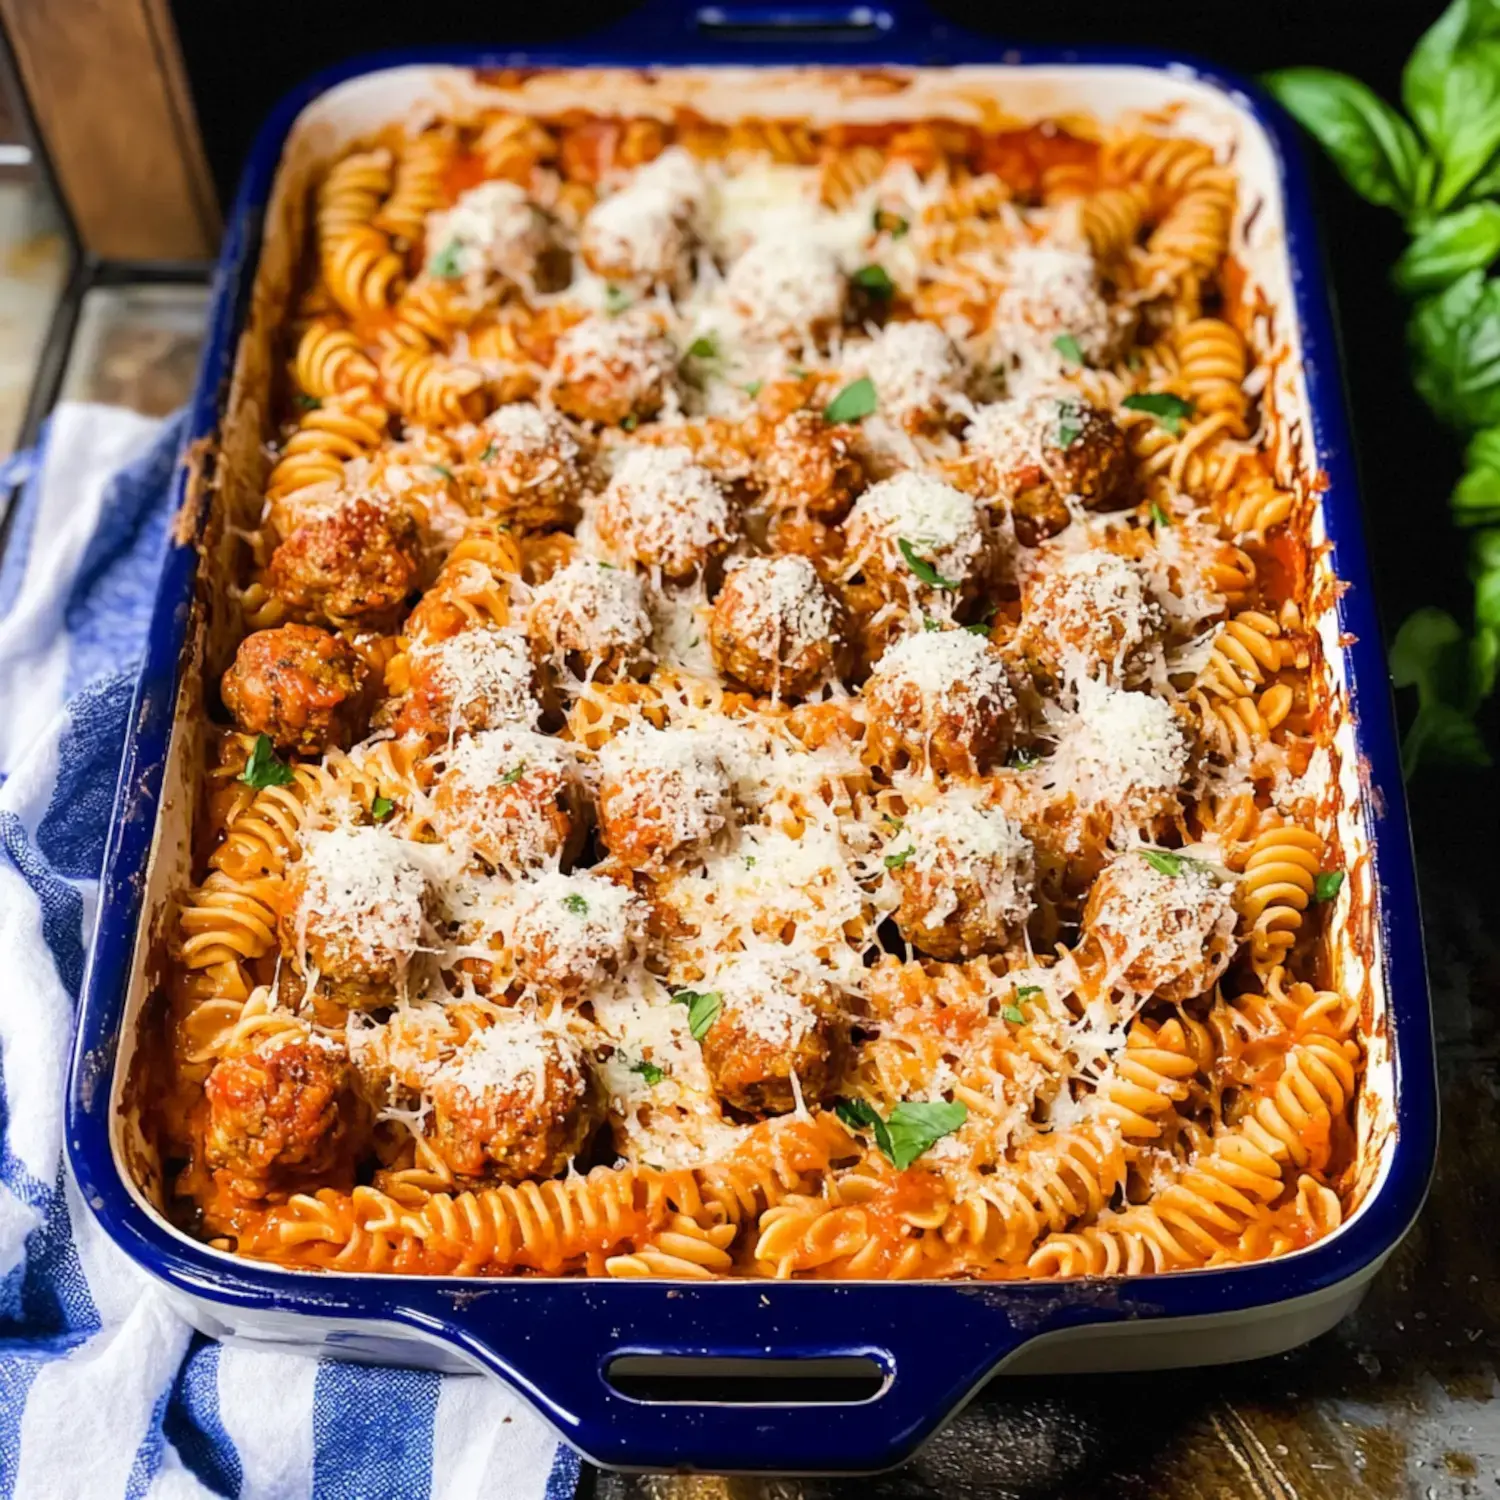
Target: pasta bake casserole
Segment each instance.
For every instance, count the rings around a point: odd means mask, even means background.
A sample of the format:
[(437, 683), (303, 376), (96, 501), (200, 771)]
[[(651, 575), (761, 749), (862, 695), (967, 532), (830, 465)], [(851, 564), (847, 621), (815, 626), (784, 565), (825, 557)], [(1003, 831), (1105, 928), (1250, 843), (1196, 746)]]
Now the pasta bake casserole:
[(196, 884), (181, 897), (159, 1029), (141, 1064), (173, 1222), (221, 1249), (307, 1268), (472, 1275), (1046, 1277), (1220, 1266), (1292, 1251), (1334, 1230), (1353, 1195), (1362, 998), (1334, 987), (1326, 935), (1345, 860), (1310, 766), (1330, 738), (1307, 539), (1313, 495), (1278, 478), (1260, 347), (1228, 250), (1238, 179), (1211, 147), (1154, 122), (715, 123), (681, 109), (668, 117), (486, 112), (404, 122), (345, 150), (314, 184), (303, 288), (290, 325), (260, 523), (240, 536), (239, 641), (213, 692)]

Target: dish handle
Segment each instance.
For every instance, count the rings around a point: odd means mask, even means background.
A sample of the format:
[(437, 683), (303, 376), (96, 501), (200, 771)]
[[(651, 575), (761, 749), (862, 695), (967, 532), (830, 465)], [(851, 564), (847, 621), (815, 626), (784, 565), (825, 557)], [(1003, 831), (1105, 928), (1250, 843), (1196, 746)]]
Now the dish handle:
[(634, 46), (663, 46), (674, 50), (690, 44), (719, 41), (753, 45), (759, 55), (783, 43), (804, 51), (810, 39), (821, 45), (847, 43), (855, 51), (860, 43), (884, 38), (915, 47), (937, 47), (952, 35), (952, 27), (920, 0), (877, 0), (868, 4), (821, 0), (723, 0), (719, 3), (686, 3), (682, 0), (648, 0), (609, 31)]
[(659, 1471), (814, 1473), (875, 1471), (902, 1462), (950, 1416), (997, 1367), (1038, 1336), (1121, 1316), (1105, 1299), (1018, 1295), (1014, 1286), (736, 1282), (533, 1282), (403, 1294), (402, 1321), (428, 1338), (451, 1346), (522, 1392), (586, 1457), (606, 1467)]

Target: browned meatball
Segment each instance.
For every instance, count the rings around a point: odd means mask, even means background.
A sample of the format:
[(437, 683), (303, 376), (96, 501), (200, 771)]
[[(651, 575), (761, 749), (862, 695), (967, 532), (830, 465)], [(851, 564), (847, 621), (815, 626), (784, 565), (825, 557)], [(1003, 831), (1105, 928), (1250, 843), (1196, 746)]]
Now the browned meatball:
[(523, 885), (515, 895), (516, 911), (509, 936), (519, 977), (548, 998), (574, 1002), (621, 971), (639, 940), (644, 916), (643, 905), (629, 886), (596, 874), (551, 872)]
[(541, 709), (534, 692), (535, 676), (529, 645), (524, 634), (516, 629), (478, 625), (442, 640), (420, 640), (409, 650), (410, 692), (395, 721), (396, 733), (414, 732), (426, 735), (451, 735), (462, 730), (477, 731), (512, 724), (529, 728), (535, 724)]
[(780, 420), (758, 458), (763, 503), (772, 513), (792, 512), (828, 522), (838, 522), (846, 515), (865, 479), (851, 428), (827, 423), (818, 412), (800, 409)]
[(433, 796), (432, 822), (436, 831), (452, 847), (470, 852), (492, 867), (516, 875), (562, 861), (574, 852), (583, 833), (573, 769), (562, 742), (523, 729), (497, 728), (469, 736), (456, 745), (437, 781)]
[(845, 635), (838, 607), (823, 586), (813, 565), (802, 556), (755, 557), (731, 568), (714, 605), (709, 625), (710, 644), (718, 670), (751, 690), (781, 699), (802, 698), (830, 679)]
[(952, 775), (973, 775), (1003, 759), (1011, 744), (1016, 704), (1002, 656), (986, 638), (961, 629), (919, 632), (899, 641), (881, 656), (865, 686), (864, 697), (868, 721), (866, 745), (884, 769), (923, 768)]
[(1064, 529), (1069, 523), (1068, 499), (1076, 499), (1091, 509), (1102, 509), (1121, 502), (1129, 476), (1129, 456), (1125, 436), (1109, 414), (1074, 395), (1044, 395), (981, 406), (964, 435), (971, 482), (978, 492), (1000, 500), (1010, 507), (1019, 541), (1030, 546)]
[(593, 512), (594, 525), (602, 545), (619, 560), (657, 571), (667, 580), (683, 582), (702, 574), (712, 562), (722, 556), (737, 533), (737, 524), (723, 489), (686, 448), (639, 446), (626, 452)]
[(1066, 554), (1025, 583), (1022, 616), (1014, 643), (1035, 674), (1057, 682), (1101, 677), (1113, 682), (1139, 681), (1163, 635), (1164, 619), (1160, 606), (1151, 598), (1140, 568), (1128, 559), (1101, 549)]
[(227, 1053), (214, 1066), (203, 1085), (208, 1117), (204, 1143), (208, 1167), (233, 1174), (237, 1191), (247, 1196), (260, 1196), (284, 1176), (316, 1176), (333, 1168), (347, 1129), (342, 1111), (352, 1076), (345, 1050), (339, 1041), (298, 1022)]
[(267, 587), (292, 610), (312, 618), (333, 620), (388, 617), (412, 594), (418, 576), (418, 536), (414, 521), (404, 511), (385, 511), (359, 498), (333, 512), (301, 524), (273, 553), (268, 570)]
[(1213, 866), (1182, 855), (1137, 849), (1117, 857), (1097, 878), (1083, 911), (1080, 953), (1103, 984), (1175, 1002), (1206, 993), (1222, 975), (1235, 949), (1235, 880)]
[(580, 250), (587, 267), (608, 282), (672, 288), (680, 284), (691, 271), (691, 252), (696, 241), (696, 221), (706, 198), (706, 181), (698, 162), (680, 147), (673, 147), (641, 168), (622, 186), (598, 202), (588, 214), (581, 233)]
[(608, 850), (627, 868), (658, 872), (679, 852), (699, 849), (726, 825), (731, 813), (728, 777), (708, 735), (685, 729), (660, 730), (638, 723), (609, 742), (599, 756), (600, 780), (598, 803), (600, 833)]
[(468, 1183), (515, 1182), (556, 1176), (582, 1148), (601, 1116), (601, 1100), (573, 1042), (520, 1011), (505, 1011), (438, 1070), (430, 1085), (432, 1108), (428, 1139), (459, 1179)]
[(610, 682), (637, 672), (649, 661), (652, 624), (647, 605), (646, 585), (635, 573), (592, 558), (578, 558), (554, 573), (534, 591), (527, 626), (537, 656), (558, 671), (566, 671), (576, 678)]
[(238, 726), (248, 734), (266, 734), (280, 750), (316, 756), (331, 745), (347, 746), (358, 736), (363, 716), (362, 692), (367, 675), (366, 665), (341, 638), (317, 627), (291, 624), (250, 634), (240, 644), (233, 664), (223, 675), (221, 688), (224, 704)]
[(950, 791), (935, 803), (908, 813), (885, 858), (901, 894), (896, 920), (904, 939), (931, 956), (948, 961), (1002, 952), (1021, 937), (1033, 909), (1034, 860), (1032, 847), (1019, 826), (998, 809), (985, 807), (964, 791)]
[(303, 837), (301, 854), (289, 873), (281, 930), (282, 951), (301, 980), (287, 988), (293, 992), (316, 982), (318, 997), (345, 1008), (370, 1009), (392, 1004), (403, 993), (410, 962), (423, 945), (431, 897), (428, 882), (410, 847), (384, 830), (369, 826), (312, 831)]
[(798, 1106), (793, 1074), (806, 1104), (824, 1103), (836, 1090), (846, 1035), (832, 983), (817, 961), (770, 949), (730, 956), (713, 970), (697, 992), (718, 995), (720, 1011), (701, 1038), (704, 1061), (719, 1095), (734, 1108), (755, 1115), (785, 1114)]
[(580, 503), (591, 481), (590, 455), (575, 427), (563, 416), (524, 401), (500, 406), (481, 423), (454, 436), (460, 441), (464, 458), (463, 475), (482, 502), (487, 513), (526, 531), (574, 526), (580, 515)]
[(576, 418), (605, 425), (616, 425), (657, 415), (674, 384), (676, 364), (672, 345), (654, 324), (643, 317), (625, 313), (617, 318), (592, 317), (568, 329), (556, 343), (551, 398), (558, 409)]

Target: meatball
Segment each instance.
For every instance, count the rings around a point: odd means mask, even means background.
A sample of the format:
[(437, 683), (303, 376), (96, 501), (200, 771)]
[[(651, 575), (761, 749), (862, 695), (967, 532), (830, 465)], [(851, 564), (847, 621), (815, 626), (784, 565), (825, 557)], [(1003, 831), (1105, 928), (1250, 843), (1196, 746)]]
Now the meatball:
[(1034, 672), (1053, 681), (1075, 682), (1099, 676), (1112, 683), (1139, 681), (1161, 639), (1165, 621), (1160, 606), (1151, 598), (1139, 567), (1124, 557), (1097, 549), (1066, 555), (1026, 583), (1023, 592), (1023, 610), (1015, 643)]
[(591, 873), (562, 874), (553, 872), (525, 884), (517, 893), (510, 937), (517, 974), (547, 998), (574, 1001), (621, 972), (640, 941), (644, 918), (643, 904), (628, 886)]
[(1125, 436), (1109, 414), (1073, 395), (1039, 395), (1031, 398), (990, 404), (979, 408), (965, 433), (965, 451), (972, 484), (983, 494), (996, 497), (1009, 506), (1020, 542), (1030, 546), (1064, 529), (1071, 519), (1067, 501), (1074, 498), (1093, 510), (1119, 503), (1129, 478), (1129, 456)]
[(986, 579), (992, 542), (981, 514), (972, 497), (929, 475), (907, 470), (872, 486), (858, 500), (844, 523), (848, 569), (854, 569), (888, 598), (910, 603), (928, 603), (944, 598), (965, 600), (975, 598)]
[(950, 791), (935, 803), (909, 813), (885, 857), (901, 894), (896, 920), (904, 939), (935, 959), (959, 960), (1002, 951), (1020, 938), (1034, 908), (1035, 865), (1032, 846), (1018, 825), (998, 809), (981, 806), (962, 791)]
[(1037, 771), (1043, 788), (1057, 798), (1072, 798), (1082, 810), (1103, 809), (1109, 813), (1119, 834), (1162, 829), (1179, 809), (1179, 787), (1186, 771), (1191, 740), (1182, 715), (1165, 702), (1145, 692), (1125, 691), (1086, 678), (1077, 685), (1076, 709), (1063, 720), (1056, 736), (1058, 748)]
[(823, 343), (842, 320), (848, 283), (834, 253), (808, 237), (773, 234), (757, 240), (731, 264), (722, 287), (722, 298), (741, 336), (754, 343), (782, 343), (792, 349)]
[(935, 324), (923, 321), (908, 321), (889, 324), (870, 341), (847, 347), (843, 367), (846, 378), (868, 377), (876, 389), (881, 415), (914, 432), (932, 432), (947, 425), (956, 404), (962, 401), (966, 374), (963, 362), (949, 337)]
[(541, 660), (582, 680), (614, 681), (637, 672), (649, 660), (652, 625), (644, 582), (635, 574), (592, 558), (579, 558), (556, 572), (533, 592), (527, 626), (536, 653)]
[(865, 685), (864, 697), (868, 722), (865, 746), (888, 773), (910, 766), (953, 775), (973, 775), (1004, 757), (1011, 743), (1016, 704), (1002, 657), (986, 638), (961, 629), (920, 632), (902, 639), (884, 653)]
[(431, 1144), (460, 1180), (475, 1185), (492, 1182), (518, 1182), (557, 1175), (581, 1149), (601, 1118), (600, 1098), (576, 1047), (564, 1034), (543, 1027), (536, 1019), (517, 1010), (503, 1011), (433, 1074), (429, 1087), (432, 1108), (428, 1131)]
[(267, 585), (295, 613), (332, 621), (355, 619), (365, 622), (392, 617), (417, 584), (419, 540), (415, 523), (405, 511), (384, 511), (365, 499), (356, 499), (329, 514), (306, 521), (275, 549), (268, 566)]
[(762, 487), (762, 503), (773, 513), (793, 513), (828, 522), (838, 522), (846, 515), (864, 479), (852, 432), (846, 427), (829, 424), (816, 412), (800, 409), (780, 420), (759, 457), (759, 476)]
[(553, 404), (567, 415), (604, 425), (616, 425), (657, 415), (674, 386), (676, 363), (674, 348), (661, 331), (644, 316), (626, 313), (614, 318), (590, 317), (568, 329), (557, 341), (551, 390)]
[(545, 411), (529, 403), (520, 402), (500, 406), (481, 423), (460, 435), (467, 464), (463, 473), (481, 499), (486, 513), (526, 531), (574, 526), (580, 516), (580, 503), (590, 483), (589, 456), (574, 426), (560, 413)]
[(780, 949), (734, 954), (718, 964), (695, 993), (719, 996), (719, 1011), (701, 1038), (703, 1058), (719, 1096), (733, 1108), (755, 1115), (786, 1114), (798, 1106), (798, 1089), (807, 1104), (823, 1103), (835, 1093), (847, 1034), (830, 977), (818, 960)]
[(332, 745), (347, 747), (358, 735), (363, 716), (362, 692), (368, 672), (363, 660), (339, 637), (316, 627), (291, 624), (250, 634), (240, 643), (233, 664), (223, 675), (221, 689), (224, 705), (240, 729), (252, 735), (266, 734), (280, 750), (305, 755), (318, 755)]
[(554, 739), (516, 727), (487, 730), (461, 740), (451, 753), (433, 791), (432, 827), (452, 848), (470, 851), (492, 867), (516, 875), (567, 859), (583, 835), (573, 768), (564, 746)]
[(1163, 851), (1135, 849), (1114, 859), (1096, 879), (1082, 913), (1080, 951), (1104, 984), (1126, 988), (1137, 995), (1179, 1002), (1208, 992), (1223, 974), (1235, 948), (1234, 880), (1203, 861)]
[(281, 925), (281, 950), (304, 979), (317, 982), (317, 995), (340, 1007), (365, 1010), (390, 1005), (404, 992), (409, 966), (422, 945), (431, 903), (430, 885), (419, 862), (418, 849), (375, 827), (352, 827), (313, 831), (303, 836), (301, 855), (290, 870)]
[(409, 650), (410, 692), (395, 721), (397, 733), (414, 732), (429, 735), (452, 735), (461, 730), (478, 731), (506, 725), (535, 726), (541, 710), (535, 694), (534, 670), (527, 637), (518, 628), (477, 625), (442, 640), (419, 639)]
[(844, 633), (837, 606), (824, 588), (812, 563), (800, 556), (752, 558), (732, 567), (714, 605), (709, 626), (710, 644), (717, 667), (725, 675), (753, 691), (781, 699), (805, 697), (831, 677)]
[(497, 279), (529, 292), (551, 286), (556, 275), (554, 234), (548, 217), (519, 185), (497, 180), (482, 183), (461, 194), (450, 209), (429, 216), (426, 229), (427, 273), (443, 279), (461, 279), (470, 295), (481, 293), (488, 282)]
[(600, 834), (607, 848), (625, 867), (653, 872), (661, 870), (677, 853), (699, 849), (727, 825), (731, 814), (729, 777), (708, 735), (688, 729), (660, 730), (639, 722), (608, 742), (599, 755), (600, 780), (598, 802)]
[(993, 327), (1002, 330), (1008, 365), (1054, 375), (1062, 365), (1055, 341), (1063, 336), (1073, 338), (1088, 364), (1107, 364), (1117, 352), (1127, 331), (1126, 315), (1113, 311), (1100, 286), (1097, 263), (1089, 252), (1047, 245), (1018, 244), (1009, 251), (1003, 270), (1004, 285), (997, 302)]
[(637, 564), (677, 583), (702, 574), (711, 562), (723, 554), (738, 530), (724, 491), (686, 448), (641, 446), (626, 452), (592, 514), (594, 526), (601, 543), (621, 560)]
[(696, 223), (706, 199), (706, 183), (701, 167), (687, 151), (675, 146), (638, 170), (625, 185), (596, 204), (584, 221), (580, 243), (581, 255), (591, 271), (610, 282), (671, 289), (680, 285), (691, 272), (691, 254), (696, 241)]
[(204, 1143), (206, 1160), (210, 1169), (231, 1173), (244, 1196), (260, 1196), (286, 1175), (311, 1177), (329, 1171), (335, 1164), (347, 1129), (341, 1108), (353, 1076), (341, 1042), (304, 1024), (294, 1024), (229, 1051), (217, 1061), (203, 1085), (207, 1116)]

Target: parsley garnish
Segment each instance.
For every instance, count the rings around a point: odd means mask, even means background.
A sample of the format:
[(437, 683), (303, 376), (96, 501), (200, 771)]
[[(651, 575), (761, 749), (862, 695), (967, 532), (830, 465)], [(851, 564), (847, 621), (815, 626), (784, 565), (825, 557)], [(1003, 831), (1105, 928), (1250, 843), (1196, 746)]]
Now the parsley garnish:
[(1037, 985), (1026, 985), (1018, 987), (1016, 993), (1017, 999), (1025, 999), (1042, 993), (1042, 987)]
[(495, 456), (497, 451), (497, 444), (491, 440), (479, 456), (479, 462), (487, 462)]
[(1074, 364), (1081, 365), (1085, 364), (1085, 357), (1076, 337), (1070, 333), (1065, 333), (1053, 339), (1053, 348), (1067, 360)]
[(303, 410), (313, 410), (320, 409), (322, 403), (319, 398), (300, 391), (293, 394), (293, 403)]
[(937, 632), (943, 630), (944, 626), (941, 622), (924, 615), (922, 619), (922, 625), (924, 633), (929, 632)]
[(881, 816), (883, 821), (893, 828), (895, 831), (899, 832), (904, 828), (904, 824), (903, 820), (889, 813), (882, 812)]
[(877, 208), (872, 213), (872, 228), (877, 233), (888, 232), (893, 239), (899, 239), (909, 232), (910, 224), (906, 218), (883, 209)]
[(883, 861), (885, 868), (889, 870), (897, 870), (903, 867), (915, 852), (914, 847), (909, 845), (906, 849), (893, 854), (886, 855)]
[(722, 1012), (722, 995), (716, 991), (699, 992), (690, 990), (681, 990), (672, 997), (673, 1002), (687, 1006), (689, 1013), (689, 1030), (693, 1039), (700, 1041)]
[(748, 855), (744, 857), (744, 864), (747, 869), (754, 868), (758, 862), (756, 856)]
[(607, 284), (605, 289), (604, 306), (608, 315), (616, 316), (630, 307), (633, 300), (628, 292), (613, 284)]
[(1315, 879), (1314, 894), (1315, 903), (1324, 903), (1334, 899), (1341, 888), (1346, 874), (1341, 870), (1319, 872)]
[(623, 431), (632, 432), (637, 429), (639, 418), (634, 412), (629, 413), (621, 420), (620, 425)]
[(1058, 414), (1057, 445), (1063, 449), (1069, 449), (1082, 434), (1082, 410), (1075, 402), (1058, 402)]
[(1170, 517), (1156, 500), (1152, 500), (1149, 507), (1151, 518), (1156, 525), (1162, 527), (1170, 527), (1172, 523)]
[(719, 359), (720, 353), (716, 334), (708, 333), (699, 336), (688, 346), (687, 353), (692, 358), (711, 361)]
[(897, 1170), (903, 1170), (941, 1139), (961, 1127), (967, 1117), (967, 1108), (962, 1102), (926, 1101), (909, 1101), (896, 1104), (888, 1120), (883, 1120), (868, 1102), (857, 1100), (839, 1100), (834, 1110), (840, 1120), (852, 1130), (868, 1128), (873, 1132), (877, 1146)]
[(1188, 856), (1161, 850), (1143, 848), (1137, 851), (1157, 873), (1170, 877), (1180, 876), (1185, 870), (1207, 868), (1203, 862)]
[(574, 915), (583, 916), (589, 912), (589, 906), (585, 897), (577, 893), (570, 893), (562, 899), (562, 904), (565, 909)]
[(991, 633), (991, 627), (988, 623), (978, 622), (967, 625), (963, 628), (968, 633), (988, 638)]
[(1014, 1024), (1024, 1024), (1024, 1015), (1018, 1006), (1012, 1005), (1007, 1005), (1002, 1008), (1002, 1018)]
[(1194, 411), (1193, 403), (1171, 393), (1151, 392), (1128, 395), (1121, 403), (1125, 408), (1150, 414), (1173, 436), (1180, 435), (1184, 419), (1192, 415)]
[(1041, 759), (1032, 748), (1020, 747), (1013, 751), (1009, 759), (1008, 763), (1011, 768), (1019, 770), (1028, 770), (1038, 764)]
[(456, 238), (451, 240), (430, 259), (427, 265), (428, 274), (448, 280), (457, 277), (461, 274), (458, 258), (461, 243)]
[(883, 300), (892, 297), (895, 291), (894, 283), (884, 268), (878, 264), (870, 264), (860, 268), (851, 275), (852, 282), (869, 292), (874, 296)]
[(276, 755), (273, 743), (269, 736), (263, 733), (258, 736), (242, 771), (237, 779), (257, 790), (291, 784), (294, 780), (294, 773), (291, 767)]
[(876, 390), (872, 380), (866, 376), (856, 380), (840, 391), (826, 407), (824, 413), (825, 420), (831, 423), (859, 421), (873, 413), (877, 406)]
[(433, 470), (446, 479), (451, 481), (454, 477), (451, 469), (443, 465), (437, 464), (429, 465)]
[(948, 591), (957, 591), (962, 585), (958, 582), (947, 579), (940, 575), (932, 564), (918, 556), (912, 543), (907, 539), (901, 538), (897, 540), (899, 549), (910, 570), (925, 584)]
[(527, 762), (523, 759), (510, 769), (505, 772), (499, 779), (502, 786), (511, 786), (516, 784), (524, 774)]
[(645, 1059), (631, 1064), (631, 1072), (641, 1075), (648, 1086), (655, 1086), (666, 1076), (665, 1069)]
[(742, 388), (746, 394), (753, 398), (757, 396), (763, 387), (764, 381), (757, 379), (746, 383)]
[(805, 381), (809, 376), (810, 372), (805, 368), (798, 365), (792, 365), (788, 367), (788, 373), (795, 379), (799, 381)]
[(392, 814), (395, 808), (395, 802), (382, 794), (377, 794), (372, 800), (370, 811), (372, 817), (377, 823), (386, 821)]

